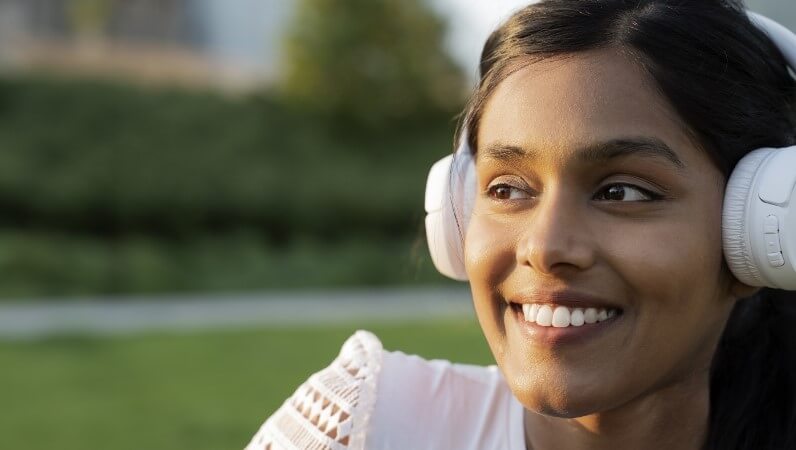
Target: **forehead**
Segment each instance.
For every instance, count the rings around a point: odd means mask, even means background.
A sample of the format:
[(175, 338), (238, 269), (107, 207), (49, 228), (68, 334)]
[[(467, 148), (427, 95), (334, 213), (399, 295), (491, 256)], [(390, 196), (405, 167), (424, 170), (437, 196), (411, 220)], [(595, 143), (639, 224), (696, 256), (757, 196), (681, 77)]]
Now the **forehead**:
[(573, 149), (586, 148), (592, 143), (630, 137), (648, 137), (657, 139), (676, 151), (683, 160), (698, 158), (697, 152), (685, 126), (668, 103), (657, 91), (651, 78), (630, 57), (615, 49), (603, 49), (537, 61), (523, 66), (501, 82), (485, 105), (478, 131), (478, 150), (497, 144), (543, 150), (548, 157), (563, 159), (570, 157)]

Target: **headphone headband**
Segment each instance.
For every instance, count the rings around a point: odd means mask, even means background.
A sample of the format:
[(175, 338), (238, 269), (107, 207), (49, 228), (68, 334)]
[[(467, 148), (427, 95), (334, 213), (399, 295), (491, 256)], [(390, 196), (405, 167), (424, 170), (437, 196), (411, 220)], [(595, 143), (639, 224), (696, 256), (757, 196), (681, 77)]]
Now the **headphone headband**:
[(766, 33), (782, 54), (787, 62), (792, 71), (796, 72), (796, 35), (787, 28), (771, 19), (762, 15), (751, 11), (746, 11), (753, 24)]

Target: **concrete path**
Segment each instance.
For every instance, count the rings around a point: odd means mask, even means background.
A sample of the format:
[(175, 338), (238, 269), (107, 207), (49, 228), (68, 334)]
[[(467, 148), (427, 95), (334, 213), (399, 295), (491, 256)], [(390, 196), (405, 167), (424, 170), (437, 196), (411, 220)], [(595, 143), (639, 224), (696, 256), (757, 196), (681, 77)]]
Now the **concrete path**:
[(65, 333), (98, 334), (132, 333), (145, 331), (256, 326), (286, 326), (303, 324), (346, 323), (375, 320), (386, 321), (473, 317), (470, 292), (466, 286), (445, 288), (382, 289), (367, 289), (340, 291), (292, 291), (225, 295), (221, 294), (167, 297), (133, 297), (93, 298), (51, 301), (6, 302), (0, 303), (0, 339), (25, 339)]

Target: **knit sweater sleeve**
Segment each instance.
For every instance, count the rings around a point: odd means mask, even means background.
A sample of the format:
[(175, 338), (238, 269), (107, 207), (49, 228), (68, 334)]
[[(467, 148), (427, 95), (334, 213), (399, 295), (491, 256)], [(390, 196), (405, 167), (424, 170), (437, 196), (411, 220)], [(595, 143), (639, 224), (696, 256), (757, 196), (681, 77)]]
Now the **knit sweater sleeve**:
[(311, 376), (264, 423), (244, 450), (364, 450), (368, 424), (375, 402), (377, 381), (382, 363), (382, 345), (376, 336), (369, 332), (360, 330), (347, 339), (336, 359), (327, 367)]

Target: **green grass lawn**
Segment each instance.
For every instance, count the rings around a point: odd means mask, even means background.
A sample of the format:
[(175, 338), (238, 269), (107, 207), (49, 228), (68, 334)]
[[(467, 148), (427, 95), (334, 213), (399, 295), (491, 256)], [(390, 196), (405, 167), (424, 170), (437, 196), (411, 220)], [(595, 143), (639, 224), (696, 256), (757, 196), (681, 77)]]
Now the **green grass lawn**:
[(0, 342), (0, 382), (3, 406), (0, 410), (0, 448), (18, 450), (57, 448), (61, 450), (112, 449), (116, 450), (231, 449), (242, 448), (256, 431), (263, 420), (311, 374), (327, 365), (336, 355), (345, 339), (357, 329), (368, 329), (380, 337), (386, 349), (418, 354), (427, 358), (443, 358), (465, 363), (490, 364), (493, 360), (475, 319), (461, 321), (342, 325), (319, 327), (154, 334), (124, 337), (60, 337), (27, 342)]

